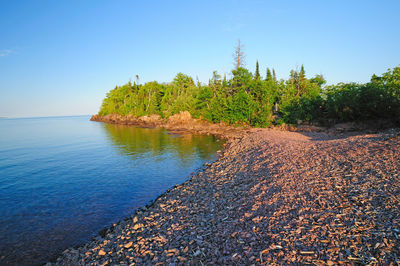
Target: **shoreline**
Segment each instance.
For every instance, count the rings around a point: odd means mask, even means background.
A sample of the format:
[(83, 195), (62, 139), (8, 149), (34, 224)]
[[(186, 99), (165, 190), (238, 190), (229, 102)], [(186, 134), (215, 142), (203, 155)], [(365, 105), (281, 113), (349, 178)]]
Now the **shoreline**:
[[(279, 131), (271, 129), (227, 129), (220, 126), (213, 129), (228, 140), (216, 161), (205, 166), (183, 183), (171, 188), (131, 216), (103, 231), (101, 236), (76, 249), (67, 249), (57, 260), (56, 265), (78, 264), (159, 263), (198, 264), (203, 263), (223, 264), (242, 263), (246, 264), (283, 263), (314, 263), (318, 265), (344, 263), (381, 263), (396, 262), (396, 257), (400, 257), (400, 250), (396, 249), (400, 244), (397, 232), (390, 228), (400, 228), (399, 197), (394, 193), (384, 193), (377, 188), (363, 187), (366, 182), (372, 185), (381, 181), (372, 176), (365, 176), (379, 156), (381, 162), (375, 170), (384, 174), (385, 189), (395, 189), (399, 188), (400, 133), (398, 129), (388, 130), (382, 133), (357, 135), (345, 134), (339, 137), (319, 132), (303, 133)], [(196, 127), (191, 121), (184, 126), (180, 126), (180, 130), (200, 133), (207, 127)], [(371, 226), (371, 220), (379, 230), (380, 237), (366, 233), (364, 227)], [(374, 203), (380, 197), (392, 202), (392, 206), (384, 206), (387, 210)], [(381, 219), (392, 215), (391, 225), (382, 225)], [(141, 126), (138, 122), (113, 120), (113, 122)], [(372, 203), (359, 206), (352, 198), (355, 194), (360, 201)], [(354, 160), (359, 163), (354, 166), (360, 173), (351, 171)], [(348, 180), (354, 177), (361, 185), (355, 185)], [(155, 124), (172, 130), (172, 125)], [(378, 196), (368, 198), (368, 193)], [(354, 228), (362, 228), (354, 234)], [(380, 215), (371, 214), (371, 209)], [(387, 177), (392, 174), (394, 181)]]
[[(214, 135), (224, 140), (237, 136), (255, 129), (247, 125), (235, 125), (237, 126), (228, 125), (222, 122), (218, 123), (209, 122), (205, 120), (192, 118), (190, 112), (184, 111), (167, 118), (163, 118), (159, 115), (153, 115), (137, 117), (130, 115), (109, 114), (104, 116), (96, 115), (91, 116), (90, 120), (92, 121), (141, 127), (144, 128), (164, 128), (173, 133), (182, 133), (187, 132), (197, 134)], [(393, 128), (397, 128), (396, 125), (387, 120), (378, 119), (380, 120), (372, 120), (352, 122), (333, 123), (325, 126), (304, 122), (294, 125), (283, 124), (278, 126), (274, 126), (266, 127), (269, 129), (287, 132), (313, 133), (318, 132), (334, 136), (341, 136), (363, 134), (378, 133)]]
[(136, 117), (129, 115), (124, 115), (112, 114), (103, 116), (93, 115), (90, 120), (93, 121), (113, 124), (117, 124), (147, 128), (164, 128), (170, 132), (180, 134), (185, 132), (197, 134), (212, 135), (225, 140), (235, 137), (249, 129), (246, 127), (237, 127), (229, 126), (223, 123), (216, 124), (201, 120), (192, 118), (189, 112), (186, 111), (172, 116), (167, 119), (163, 119), (158, 115)]

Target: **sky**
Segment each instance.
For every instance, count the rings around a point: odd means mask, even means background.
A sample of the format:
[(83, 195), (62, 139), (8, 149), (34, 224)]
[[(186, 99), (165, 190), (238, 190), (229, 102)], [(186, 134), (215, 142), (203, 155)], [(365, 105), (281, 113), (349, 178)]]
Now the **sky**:
[(232, 54), (239, 38), (244, 46), (247, 68), (254, 73), (256, 59), (260, 65), (260, 72), (265, 75), (266, 67), (274, 68), (278, 77), (286, 79), (291, 69), (299, 68), (303, 63), (308, 77), (321, 73), (330, 85), (340, 82), (368, 82), (372, 74), (381, 74), (392, 68), (400, 65), (400, 1), (337, 0), (333, 1), (297, 1), (293, 0), (267, 1), (253, 0), (199, 1), (127, 1), (123, 0), (107, 1), (43, 1), (12, 1), (0, 0), (0, 117), (17, 117), (83, 115), (98, 113), (102, 100), (108, 91), (139, 76), (141, 83), (151, 81), (170, 82), (179, 71), (206, 83), (214, 70), (228, 75), (233, 67)]

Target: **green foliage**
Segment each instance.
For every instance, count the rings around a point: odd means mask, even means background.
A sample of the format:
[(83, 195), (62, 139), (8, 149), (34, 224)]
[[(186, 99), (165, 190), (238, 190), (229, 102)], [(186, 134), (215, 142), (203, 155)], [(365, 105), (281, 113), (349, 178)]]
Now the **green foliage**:
[(242, 88), (239, 92), (235, 94), (229, 107), (230, 114), (229, 115), (229, 122), (233, 124), (240, 122), (243, 122), (247, 124), (251, 124), (253, 116), (253, 112), (255, 111), (255, 103), (252, 97)]
[(305, 121), (319, 121), (323, 116), (323, 111), (322, 107), (323, 101), (322, 97), (318, 95), (309, 97), (307, 96), (296, 97), (291, 100), (285, 105), (282, 108), (283, 117), (283, 121), (287, 123), (295, 123), (300, 120)]
[(328, 118), (340, 121), (348, 121), (361, 120), (378, 119), (382, 118), (391, 120), (395, 123), (400, 123), (400, 67), (397, 67), (392, 70), (389, 70), (380, 77), (373, 74), (370, 82), (366, 84), (361, 84), (349, 83), (345, 84), (341, 83), (337, 85), (328, 87), (325, 93), (326, 97), (326, 109)]
[(256, 68), (254, 78), (255, 79), (257, 80), (260, 79), (259, 66), (259, 64), (257, 60), (256, 63)]
[(269, 80), (273, 80), (274, 79), (269, 68), (267, 68), (266, 77), (267, 82)]
[(384, 118), (400, 124), (400, 67), (390, 69), (381, 76), (373, 75), (370, 82), (365, 84), (345, 83), (323, 87), (326, 82), (322, 74), (308, 79), (303, 65), (299, 71), (292, 70), (287, 80), (277, 80), (274, 69), (267, 68), (266, 80), (260, 78), (258, 61), (254, 75), (248, 70), (240, 66), (232, 71), (232, 79), (222, 78), (215, 70), (207, 85), (203, 85), (199, 82), (195, 83), (191, 77), (182, 73), (178, 73), (172, 82), (164, 84), (154, 82), (148, 82), (142, 85), (130, 82), (121, 86), (117, 86), (107, 94), (102, 104), (99, 114), (103, 115), (115, 113), (123, 115), (130, 114), (136, 116), (158, 114), (165, 118), (182, 111), (189, 111), (194, 117), (208, 120), (216, 123), (221, 122), (232, 124), (245, 124), (262, 127), (281, 122), (295, 123), (299, 120), (306, 121), (330, 121), (341, 122)]
[(247, 69), (240, 67), (237, 69), (232, 71), (233, 78), (230, 83), (231, 83), (232, 87), (236, 88), (241, 87), (246, 88), (247, 86), (247, 85), (251, 84), (253, 77), (252, 73), (247, 70)]
[(354, 83), (350, 83), (346, 84), (339, 84), (335, 86), (329, 86), (325, 92), (326, 96), (326, 105), (327, 117), (337, 119), (340, 121), (348, 121), (355, 120), (360, 113), (359, 106), (360, 95), (361, 85)]
[(211, 112), (209, 111), (210, 109), (210, 102), (213, 96), (213, 91), (210, 87), (204, 86), (205, 87), (201, 87), (196, 97), (195, 106), (195, 112), (192, 114), (196, 117), (202, 117), (208, 119), (206, 120), (211, 120), (212, 118)]

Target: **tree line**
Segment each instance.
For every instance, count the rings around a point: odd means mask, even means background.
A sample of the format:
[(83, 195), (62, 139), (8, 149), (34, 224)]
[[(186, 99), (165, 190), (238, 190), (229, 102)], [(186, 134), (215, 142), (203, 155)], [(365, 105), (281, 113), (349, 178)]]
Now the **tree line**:
[(240, 50), (236, 49), (234, 61), (235, 67), (229, 80), (214, 71), (207, 84), (196, 82), (189, 76), (179, 72), (171, 83), (159, 83), (154, 81), (143, 84), (129, 82), (121, 86), (117, 86), (107, 94), (102, 104), (99, 115), (115, 114), (140, 116), (158, 114), (165, 118), (183, 111), (189, 111), (193, 117), (207, 120), (215, 123), (222, 122), (230, 124), (246, 124), (257, 127), (262, 127), (284, 123), (297, 123), (299, 120), (324, 124), (353, 121), (360, 121), (378, 119), (386, 119), (400, 125), (400, 66), (389, 70), (380, 76), (372, 75), (370, 82), (364, 84), (354, 83), (343, 83), (327, 86), (326, 81), (322, 75), (317, 75), (308, 79), (303, 65), (299, 70), (292, 70), (288, 79), (277, 79), (274, 69), (267, 68), (264, 78), (260, 73), (258, 61), (254, 74), (243, 66), (243, 53), (239, 45)]

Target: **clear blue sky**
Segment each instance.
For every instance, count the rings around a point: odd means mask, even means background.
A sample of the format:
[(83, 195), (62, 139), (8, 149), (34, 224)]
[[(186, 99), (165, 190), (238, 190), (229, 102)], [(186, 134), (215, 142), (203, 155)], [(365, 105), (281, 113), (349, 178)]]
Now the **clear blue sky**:
[(257, 58), (263, 74), (267, 67), (274, 67), (279, 78), (287, 78), (290, 70), (304, 64), (307, 75), (323, 74), (330, 85), (341, 81), (367, 82), (373, 73), (380, 74), (400, 64), (400, 1), (223, 1), (54, 1), (0, 1), (0, 116), (13, 117), (91, 114), (97, 113), (105, 93), (116, 85), (124, 84), (138, 74), (142, 82), (152, 81), (169, 82), (179, 71), (205, 82), (210, 78), (213, 70), (229, 73), (232, 68), (232, 53), (239, 37), (245, 46), (247, 67), (253, 72)]

